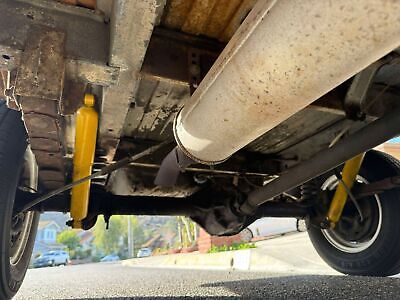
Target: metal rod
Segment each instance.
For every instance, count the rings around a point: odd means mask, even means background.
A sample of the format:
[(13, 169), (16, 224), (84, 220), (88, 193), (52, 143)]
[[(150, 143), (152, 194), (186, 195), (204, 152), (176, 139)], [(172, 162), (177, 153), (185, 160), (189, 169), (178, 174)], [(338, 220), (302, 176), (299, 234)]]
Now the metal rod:
[(89, 208), (89, 215), (163, 215), (190, 216), (196, 213), (198, 209), (195, 207), (199, 204), (191, 198), (160, 197), (150, 196), (126, 196), (116, 195), (106, 192), (101, 192), (97, 196), (95, 192), (92, 196), (97, 199), (94, 201), (90, 201)]
[[(205, 173), (222, 175), (241, 176), (246, 176), (265, 177), (272, 177), (272, 175), (263, 173), (251, 172), (241, 172), (226, 170), (213, 169), (197, 168), (189, 167), (184, 169), (185, 172), (192, 172)], [(160, 169), (160, 164), (141, 163), (133, 162), (128, 165), (135, 167), (141, 167), (145, 168)]]
[(163, 146), (167, 144), (167, 141), (162, 143), (151, 147), (135, 155), (127, 157), (119, 161), (104, 167), (99, 171), (94, 173), (89, 176), (80, 179), (50, 192), (26, 204), (22, 207), (18, 213), (26, 211), (38, 204), (54, 196), (62, 193), (70, 189), (75, 186), (87, 181), (110, 173), (129, 164), (134, 161), (150, 154), (161, 148)]
[[(197, 215), (204, 216), (212, 207), (211, 203), (208, 207), (204, 202), (204, 198), (195, 194), (186, 198), (165, 197), (145, 196), (125, 196), (117, 195), (104, 191), (94, 189), (90, 195), (97, 200), (89, 202), (89, 215), (93, 216), (102, 215), (165, 215), (186, 216), (193, 217)], [(303, 217), (307, 216), (309, 212), (307, 207), (300, 206), (295, 203), (290, 203), (270, 202), (258, 207), (255, 218), (267, 217)], [(34, 207), (39, 209), (41, 207)], [(46, 205), (47, 202), (42, 204)]]
[(282, 175), (263, 187), (256, 190), (249, 194), (247, 199), (240, 208), (240, 211), (245, 214), (253, 214), (258, 206), (288, 190), (296, 187), (336, 167), (345, 161), (390, 139), (400, 134), (400, 110), (398, 109), (371, 123), (347, 138), (340, 141), (332, 147), (319, 152), (312, 158), (288, 170)]
[(309, 208), (300, 206), (294, 203), (271, 202), (262, 205), (257, 208), (256, 214), (257, 218), (268, 217), (294, 217), (303, 218), (309, 215)]
[(362, 199), (360, 198), (371, 196), (385, 192), (385, 191), (400, 187), (400, 175), (396, 175), (398, 176), (390, 177), (377, 181), (365, 185), (355, 186), (354, 189), (353, 194), (356, 199)]

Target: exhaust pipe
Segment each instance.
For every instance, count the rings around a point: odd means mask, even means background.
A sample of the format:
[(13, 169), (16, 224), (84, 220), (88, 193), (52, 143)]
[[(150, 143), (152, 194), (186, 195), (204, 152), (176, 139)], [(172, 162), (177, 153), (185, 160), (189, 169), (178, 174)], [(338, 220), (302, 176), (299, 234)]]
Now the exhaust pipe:
[(310, 0), (298, 1), (284, 0), (274, 1), (260, 0), (243, 23), (191, 98), (178, 115), (175, 122), (174, 133), (180, 151), (195, 162), (212, 165), (224, 161), (237, 151), (287, 119), (291, 116), (400, 45), (400, 0), (338, 0), (332, 1)]

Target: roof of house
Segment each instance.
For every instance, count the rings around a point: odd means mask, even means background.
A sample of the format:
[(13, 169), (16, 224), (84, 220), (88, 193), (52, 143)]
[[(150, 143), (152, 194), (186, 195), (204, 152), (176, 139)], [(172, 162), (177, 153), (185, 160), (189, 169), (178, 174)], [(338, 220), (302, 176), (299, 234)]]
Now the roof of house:
[(94, 236), (92, 232), (90, 231), (79, 231), (77, 235), (80, 239), (79, 243), (82, 245), (86, 243), (88, 244), (89, 243), (94, 239)]
[(41, 230), (53, 225), (54, 226), (55, 226), (58, 231), (61, 231), (61, 229), (59, 225), (54, 221), (50, 220), (44, 220), (46, 221), (40, 220), (38, 226), (38, 230)]
[(67, 229), (66, 222), (70, 219), (70, 215), (57, 212), (46, 212), (42, 214), (41, 213), (40, 220), (47, 221), (53, 221), (57, 223), (60, 226), (61, 230)]

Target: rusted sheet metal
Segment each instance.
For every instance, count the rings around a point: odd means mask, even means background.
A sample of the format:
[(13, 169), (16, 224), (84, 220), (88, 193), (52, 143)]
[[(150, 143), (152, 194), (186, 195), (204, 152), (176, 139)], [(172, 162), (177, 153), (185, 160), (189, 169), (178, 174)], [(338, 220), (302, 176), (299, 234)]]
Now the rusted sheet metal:
[(42, 138), (36, 137), (38, 138), (31, 139), (30, 143), (32, 148), (37, 149), (35, 150), (40, 150), (48, 152), (59, 152), (60, 150), (60, 145), (58, 140), (53, 140), (46, 138)]
[(270, 154), (279, 152), (294, 145), (316, 133), (321, 131), (344, 118), (344, 116), (340, 116), (327, 112), (318, 111), (312, 108), (306, 108), (291, 117), (286, 121), (276, 127), (266, 134), (254, 141), (245, 148), (251, 151), (260, 152), (266, 154)]
[[(1, 14), (0, 23), (0, 28), (4, 29), (0, 31), (0, 52), (3, 47), (9, 47), (15, 50), (24, 50), (27, 39), (29, 38), (31, 29), (36, 26), (42, 26), (60, 29), (66, 32), (65, 53), (66, 58), (97, 62), (106, 65), (109, 46), (109, 25), (104, 22), (104, 16), (93, 11), (63, 4), (53, 1), (45, 1), (41, 0), (29, 1), (1, 0), (0, 3), (0, 10)], [(4, 54), (9, 55), (1, 51), (0, 56)]]
[[(118, 67), (112, 67), (97, 62), (77, 59), (65, 59), (65, 76), (69, 79), (73, 80), (76, 82), (80, 81), (83, 82), (103, 86), (111, 86), (117, 84), (120, 70)], [(0, 44), (0, 53), (4, 53), (0, 57), (0, 69), (12, 71), (21, 64), (21, 57), (24, 51), (5, 46)]]
[(87, 88), (87, 83), (73, 80), (67, 79), (64, 85), (63, 100), (61, 104), (61, 113), (65, 116), (69, 115), (73, 115), (82, 105), (82, 100), (84, 96), (85, 92)]
[(200, 1), (194, 1), (185, 21), (181, 29), (185, 32), (196, 35), (200, 35), (206, 30), (211, 14), (215, 12), (214, 8), (218, 0), (204, 0)]
[(56, 170), (39, 170), (39, 177), (44, 184), (46, 189), (49, 190), (53, 190), (59, 188), (59, 187), (64, 185), (64, 175), (63, 173)]
[(300, 140), (296, 143), (290, 145), (290, 147), (279, 152), (277, 155), (284, 158), (289, 158), (285, 165), (289, 167), (294, 165), (301, 161), (305, 161), (311, 158), (323, 149), (328, 148), (331, 143), (338, 135), (343, 134), (344, 129), (349, 129), (345, 134), (350, 136), (368, 124), (367, 120), (363, 122), (359, 121), (357, 122), (348, 119), (342, 118), (342, 119), (325, 127), (323, 131), (317, 132), (311, 136), (307, 138)]
[(41, 150), (35, 150), (34, 152), (39, 168), (39, 170), (54, 170), (62, 172), (63, 171), (65, 167), (62, 154), (59, 152), (49, 152)]
[(121, 135), (127, 113), (136, 93), (138, 85), (139, 74), (146, 52), (149, 41), (160, 9), (159, 6), (163, 9), (162, 1), (148, 0), (137, 1), (123, 0), (115, 0), (113, 3), (113, 13), (111, 19), (111, 45), (109, 59), (109, 65), (113, 67), (117, 67), (121, 69), (118, 84), (112, 87), (105, 88), (103, 93), (101, 117), (99, 127), (99, 135), (98, 140), (107, 160), (112, 161)]
[(109, 191), (118, 195), (133, 195), (138, 196), (143, 195), (147, 196), (170, 197), (176, 197), (181, 198), (186, 197), (196, 192), (199, 188), (187, 180), (182, 180), (178, 183), (178, 187), (167, 188), (154, 185), (154, 171), (155, 170), (137, 167), (127, 167), (129, 168), (120, 169), (112, 173), (109, 179)]
[[(40, 112), (33, 112), (28, 114), (24, 114), (24, 120), (28, 130), (28, 133), (31, 139), (39, 137), (42, 138), (46, 138), (54, 140), (60, 140), (59, 131), (60, 124), (56, 118), (41, 114)], [(34, 151), (35, 149), (31, 149)]]
[(235, 13), (229, 21), (229, 23), (225, 26), (224, 30), (219, 37), (220, 40), (225, 41), (229, 41), (248, 15), (253, 8), (257, 1), (258, 0), (243, 0), (241, 4)]
[(189, 85), (181, 82), (174, 82), (166, 80), (151, 78), (143, 78), (140, 84), (137, 95), (135, 105), (129, 111), (124, 129), (123, 135), (143, 139), (147, 139), (161, 141), (173, 138), (172, 125), (176, 114), (182, 106), (185, 100), (189, 99)]
[(256, 2), (256, 0), (172, 0), (168, 2), (162, 23), (165, 27), (196, 35), (201, 35), (217, 39), (224, 42), (228, 42)]
[(99, 63), (80, 60), (76, 60), (68, 59), (66, 62), (66, 73), (68, 77), (77, 81), (91, 83), (95, 85), (105, 86), (109, 86), (117, 84), (119, 75), (120, 69), (115, 67), (111, 67), (104, 64), (99, 64)]
[(163, 25), (169, 28), (177, 29), (181, 29), (187, 18), (188, 13), (189, 13), (194, 2), (193, 0), (172, 0), (168, 1), (167, 6), (165, 10), (165, 14), (163, 17)]
[(57, 118), (58, 116), (58, 107), (59, 103), (55, 101), (43, 101), (43, 99), (31, 97), (24, 97), (20, 99), (20, 103), (24, 110), (24, 113), (27, 114), (38, 112), (46, 116), (52, 117), (53, 118)]
[(237, 12), (242, 2), (241, 0), (218, 0), (218, 5), (214, 4), (214, 7), (211, 13), (207, 22), (207, 26), (206, 26), (204, 31), (205, 35), (210, 37), (217, 38), (221, 38), (222, 34), (227, 26), (230, 22), (233, 17)]
[(158, 37), (156, 34), (152, 36), (141, 71), (142, 74), (146, 74), (173, 79), (178, 81), (187, 82), (188, 80), (187, 46), (177, 43), (172, 40)]
[[(157, 77), (162, 77), (187, 83), (191, 82), (192, 72), (192, 66), (194, 62), (200, 69), (200, 80), (206, 74), (223, 49), (225, 44), (211, 40), (172, 31), (158, 28), (153, 34), (149, 44), (143, 65), (140, 73)], [(191, 55), (196, 54), (196, 61)]]
[[(62, 133), (60, 118), (60, 103), (64, 85), (65, 71), (65, 57), (64, 59), (65, 33), (49, 27), (38, 26), (34, 26), (31, 30), (24, 49), (21, 55), (19, 67), (17, 73), (15, 92), (18, 97), (20, 106), (24, 113), (24, 119), (32, 149), (39, 167), (39, 177), (43, 188), (49, 189), (55, 186), (56, 184), (63, 185), (64, 181), (64, 161), (62, 145)], [(54, 174), (51, 178), (41, 177), (50, 172)]]
[(65, 64), (64, 59), (64, 51), (65, 35), (62, 31), (50, 30), (47, 28), (39, 27), (32, 29), (26, 42), (25, 50), (22, 55), (17, 79), (16, 90), (17, 95), (30, 97), (51, 99), (57, 101), (61, 99), (64, 79)]
[(69, 5), (73, 5), (77, 6), (77, 5), (88, 8), (93, 9), (97, 8), (96, 7), (96, 0), (58, 0), (56, 1), (61, 2)]
[(7, 70), (12, 70), (16, 68), (19, 64), (20, 60), (21, 51), (12, 47), (3, 45), (0, 44), (0, 69)]

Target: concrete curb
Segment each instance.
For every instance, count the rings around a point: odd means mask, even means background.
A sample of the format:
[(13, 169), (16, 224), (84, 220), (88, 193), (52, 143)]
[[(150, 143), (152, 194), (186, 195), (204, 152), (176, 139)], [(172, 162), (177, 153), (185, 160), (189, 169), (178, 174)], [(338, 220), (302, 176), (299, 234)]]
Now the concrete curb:
[(135, 267), (154, 267), (204, 269), (236, 270), (247, 271), (265, 271), (279, 273), (323, 274), (328, 275), (340, 274), (328, 266), (319, 258), (305, 234), (297, 234), (296, 235), (260, 242), (257, 248), (251, 249), (205, 254), (195, 252), (193, 253), (167, 255), (144, 258), (129, 259), (122, 262), (123, 265)]

